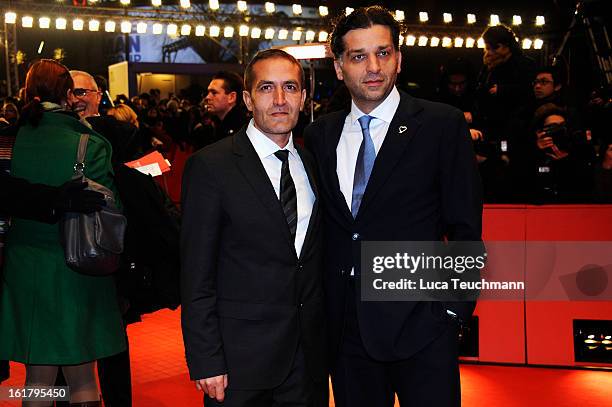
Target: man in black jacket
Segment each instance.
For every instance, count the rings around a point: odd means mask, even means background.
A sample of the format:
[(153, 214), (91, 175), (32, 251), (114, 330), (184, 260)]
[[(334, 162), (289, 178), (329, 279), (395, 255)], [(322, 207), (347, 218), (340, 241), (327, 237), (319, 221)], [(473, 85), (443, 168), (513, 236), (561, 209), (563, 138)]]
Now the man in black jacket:
[(247, 128), (196, 153), (187, 162), (183, 179), (183, 220), (181, 242), (182, 262), (181, 287), (183, 336), (190, 376), (206, 394), (205, 406), (248, 407), (297, 406), (327, 407), (322, 280), (320, 265), (320, 207), (312, 157), (293, 142), (292, 132), (305, 101), (304, 74), (299, 62), (283, 51), (271, 49), (258, 53), (246, 68), (244, 100), (254, 117)]
[(247, 116), (242, 103), (242, 95), (243, 89), (242, 78), (234, 72), (222, 71), (213, 76), (213, 77), (207, 89), (207, 94), (203, 101), (205, 106), (206, 112), (216, 118), (219, 121), (215, 124), (214, 135), (210, 143), (217, 141), (235, 134), (248, 122)]
[(396, 89), (395, 82), (401, 67), (399, 44), (400, 27), (388, 10), (378, 6), (357, 9), (338, 20), (331, 37), (331, 45), (337, 77), (345, 83), (353, 97), (351, 109), (324, 115), (305, 130), (306, 147), (314, 154), (321, 177), (321, 195), (324, 206), (325, 242), (325, 283), (330, 346), (329, 351), (334, 399), (337, 407), (392, 407), (397, 393), (401, 405), (446, 407), (460, 405), (457, 321), (470, 319), (475, 302), (361, 302), (361, 241), (420, 241), (463, 240), (480, 242), (482, 205), (480, 183), (467, 125), (462, 112), (449, 106), (414, 98)]

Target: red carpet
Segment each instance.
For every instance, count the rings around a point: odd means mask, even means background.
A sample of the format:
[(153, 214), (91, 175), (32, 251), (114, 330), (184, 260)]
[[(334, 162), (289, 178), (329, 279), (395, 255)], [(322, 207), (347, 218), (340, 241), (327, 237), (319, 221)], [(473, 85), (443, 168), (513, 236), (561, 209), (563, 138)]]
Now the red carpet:
[[(490, 366), (462, 365), (461, 370), (463, 407), (527, 407), (531, 406), (546, 407), (597, 407), (612, 406), (612, 372)], [(200, 394), (189, 380), (186, 371), (180, 327), (179, 311), (162, 311), (145, 317), (143, 322), (130, 326), (128, 330), (132, 363), (132, 371), (134, 390), (134, 407), (190, 407), (202, 406)], [(12, 378), (1, 385), (22, 385), (24, 378), (24, 368), (20, 365), (12, 364)], [(20, 403), (0, 402), (0, 406), (16, 406)]]

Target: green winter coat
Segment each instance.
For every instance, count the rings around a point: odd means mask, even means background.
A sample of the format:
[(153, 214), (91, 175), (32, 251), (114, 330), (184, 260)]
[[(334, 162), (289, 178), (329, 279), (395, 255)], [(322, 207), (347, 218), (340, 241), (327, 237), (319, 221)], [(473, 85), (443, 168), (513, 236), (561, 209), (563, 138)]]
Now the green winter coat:
[[(59, 244), (59, 225), (13, 218), (7, 238), (4, 267), (0, 288), (0, 360), (6, 359), (28, 364), (55, 365), (71, 365), (84, 363), (119, 353), (127, 348), (113, 277), (96, 277), (79, 274), (65, 266), (63, 247)], [(24, 178), (32, 182), (58, 186), (69, 180), (72, 176), (80, 133), (90, 134), (87, 151), (85, 173), (88, 178), (113, 189), (111, 162), (111, 144), (68, 113), (46, 112), (37, 128), (27, 124), (19, 130), (14, 147), (11, 171), (12, 176)]]

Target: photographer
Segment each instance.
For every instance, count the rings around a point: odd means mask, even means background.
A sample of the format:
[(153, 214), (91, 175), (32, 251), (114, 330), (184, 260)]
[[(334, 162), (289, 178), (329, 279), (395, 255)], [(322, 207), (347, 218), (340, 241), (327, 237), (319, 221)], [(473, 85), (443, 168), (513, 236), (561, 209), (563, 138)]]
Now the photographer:
[(542, 106), (535, 111), (533, 122), (535, 131), (537, 148), (534, 161), (536, 174), (533, 187), (534, 197), (537, 203), (581, 203), (592, 202), (592, 164), (594, 155), (592, 146), (585, 133), (581, 131), (573, 131), (568, 121), (567, 110), (550, 103)]

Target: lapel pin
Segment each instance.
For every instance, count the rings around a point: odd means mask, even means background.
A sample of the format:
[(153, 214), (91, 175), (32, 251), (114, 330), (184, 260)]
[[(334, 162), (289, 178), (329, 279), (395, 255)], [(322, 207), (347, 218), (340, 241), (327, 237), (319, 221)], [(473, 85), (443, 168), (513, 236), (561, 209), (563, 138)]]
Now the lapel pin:
[(407, 127), (405, 126), (400, 126), (399, 128), (399, 132), (400, 134), (404, 133), (407, 129)]

